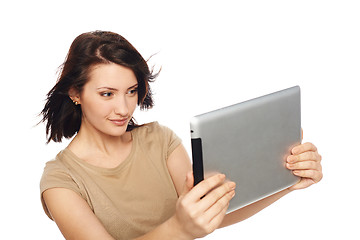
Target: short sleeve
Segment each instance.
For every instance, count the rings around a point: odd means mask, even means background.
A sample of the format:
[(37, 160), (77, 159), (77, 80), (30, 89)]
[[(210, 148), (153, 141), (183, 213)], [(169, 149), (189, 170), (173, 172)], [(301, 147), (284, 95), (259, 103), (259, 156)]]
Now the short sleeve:
[(80, 191), (78, 186), (66, 169), (64, 166), (62, 166), (54, 160), (47, 163), (44, 170), (40, 183), (40, 188), (41, 200), (43, 208), (48, 217), (53, 220), (50, 214), (43, 198), (43, 193), (47, 190), (53, 188), (64, 188), (69, 189), (81, 195)]
[(168, 159), (171, 153), (181, 144), (181, 140), (171, 129), (156, 122), (153, 122), (146, 124), (141, 127), (137, 130), (137, 135), (141, 140), (141, 146), (148, 151), (152, 152), (153, 156), (156, 156), (158, 153), (163, 155), (159, 158), (164, 158), (164, 160)]
[(163, 126), (162, 127), (164, 132), (165, 140), (166, 145), (167, 143), (166, 149), (167, 147), (166, 157), (168, 158), (173, 151), (180, 145), (182, 141), (181, 140), (170, 128)]

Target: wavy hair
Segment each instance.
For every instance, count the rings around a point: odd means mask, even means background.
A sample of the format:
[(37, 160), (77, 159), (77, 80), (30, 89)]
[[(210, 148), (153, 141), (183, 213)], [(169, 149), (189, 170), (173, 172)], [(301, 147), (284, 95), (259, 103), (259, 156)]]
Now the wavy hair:
[[(65, 61), (60, 68), (60, 73), (57, 81), (54, 87), (49, 91), (44, 108), (41, 112), (42, 118), (41, 122), (46, 122), (46, 128), (47, 144), (51, 141), (57, 142), (61, 142), (63, 137), (70, 138), (79, 131), (81, 125), (82, 113), (80, 105), (75, 105), (71, 100), (68, 92), (72, 88), (81, 93), (85, 84), (88, 81), (90, 72), (92, 67), (99, 64), (104, 64), (115, 63), (131, 69), (135, 74), (138, 84), (138, 104), (142, 110), (152, 108), (154, 104), (151, 90), (149, 84), (157, 77), (158, 73), (154, 74), (149, 68), (147, 63), (137, 50), (122, 36), (113, 32), (103, 31), (95, 31), (82, 34), (75, 38), (71, 45)], [(130, 131), (138, 126), (132, 117), (127, 127), (127, 131)]]

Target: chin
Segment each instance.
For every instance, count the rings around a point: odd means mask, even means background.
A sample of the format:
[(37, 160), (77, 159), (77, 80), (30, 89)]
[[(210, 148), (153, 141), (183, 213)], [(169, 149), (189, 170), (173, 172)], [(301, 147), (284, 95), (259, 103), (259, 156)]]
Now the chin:
[(124, 126), (120, 128), (119, 127), (116, 129), (112, 129), (105, 132), (104, 133), (112, 137), (119, 137), (123, 136), (126, 132), (127, 126)]

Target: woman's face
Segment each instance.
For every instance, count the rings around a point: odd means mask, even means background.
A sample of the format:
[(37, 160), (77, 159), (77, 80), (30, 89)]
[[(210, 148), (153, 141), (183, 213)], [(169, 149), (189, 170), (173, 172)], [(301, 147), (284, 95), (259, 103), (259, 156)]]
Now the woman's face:
[(92, 131), (94, 130), (107, 135), (114, 136), (122, 136), (126, 131), (127, 126), (137, 105), (138, 99), (138, 83), (135, 75), (131, 69), (115, 64), (111, 63), (109, 64), (101, 64), (97, 65), (91, 70), (88, 81), (84, 86), (82, 93), (79, 96), (79, 103), (81, 104), (82, 114), (83, 114), (82, 119), (81, 128), (85, 128)]

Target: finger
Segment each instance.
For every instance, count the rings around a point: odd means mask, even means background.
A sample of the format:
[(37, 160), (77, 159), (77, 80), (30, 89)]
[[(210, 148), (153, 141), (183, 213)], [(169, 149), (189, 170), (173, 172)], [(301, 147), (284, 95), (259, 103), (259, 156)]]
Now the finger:
[(229, 205), (230, 200), (235, 196), (235, 190), (232, 190), (227, 193), (220, 199), (214, 204), (205, 212), (205, 216), (208, 216), (210, 220), (211, 219), (212, 219), (225, 210), (226, 211)]
[(322, 175), (323, 176), (321, 171), (313, 170), (294, 170), (293, 173), (295, 175), (299, 177), (300, 177), (313, 180), (315, 184), (316, 183), (318, 182), (322, 179)]
[(293, 163), (305, 161), (312, 161), (319, 162), (321, 161), (321, 157), (318, 153), (318, 152), (309, 151), (296, 155), (292, 155), (288, 156), (287, 161), (289, 163)]
[(302, 178), (301, 181), (300, 181), (294, 185), (289, 188), (290, 190), (294, 190), (303, 189), (308, 187), (314, 184), (314, 181), (312, 179)]
[(307, 142), (308, 143), (301, 144), (294, 147), (291, 152), (295, 155), (300, 154), (307, 151), (315, 151), (313, 152), (317, 151), (317, 149), (315, 145), (311, 143)]
[(223, 174), (217, 174), (213, 176), (206, 179), (202, 181), (194, 187), (193, 188), (188, 194), (188, 197), (190, 201), (198, 201), (211, 190), (220, 185), (225, 181), (225, 175)]
[(205, 196), (199, 203), (199, 209), (201, 209), (201, 211), (205, 211), (212, 207), (216, 203), (230, 192), (235, 190), (236, 186), (237, 185), (233, 182), (227, 182), (218, 187), (214, 189)]
[(321, 166), (318, 162), (314, 161), (302, 161), (304, 162), (291, 163), (287, 163), (286, 167), (291, 170), (309, 170), (313, 169), (316, 170), (320, 170), (321, 168)]
[(204, 216), (208, 219), (210, 219), (209, 226), (211, 228), (212, 228), (216, 229), (221, 223), (225, 215), (229, 205), (230, 200), (235, 196), (235, 192), (236, 191), (232, 190), (225, 195), (210, 208), (205, 212)]
[(206, 222), (206, 226), (210, 228), (210, 231), (212, 231), (218, 227), (222, 221), (226, 213), (227, 208), (228, 210), (230, 200), (235, 196), (235, 190), (231, 191), (226, 194), (213, 205), (204, 213), (202, 221)]

